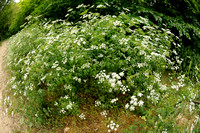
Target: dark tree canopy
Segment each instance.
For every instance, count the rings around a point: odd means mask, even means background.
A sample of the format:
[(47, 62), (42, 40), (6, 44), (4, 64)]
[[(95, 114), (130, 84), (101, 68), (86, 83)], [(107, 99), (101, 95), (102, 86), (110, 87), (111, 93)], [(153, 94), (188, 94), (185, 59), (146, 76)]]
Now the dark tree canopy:
[[(200, 0), (110, 0), (90, 0), (92, 1), (84, 0), (73, 0), (75, 1), (67, 0), (23, 0), (19, 3), (14, 3), (13, 0), (0, 0), (0, 13), (1, 11), (0, 19), (7, 22), (0, 22), (1, 29), (6, 29), (1, 32), (1, 39), (3, 34), (6, 38), (7, 37), (16, 33), (21, 30), (20, 26), (26, 22), (26, 17), (30, 15), (37, 16), (41, 15), (43, 19), (46, 18), (51, 20), (60, 19), (65, 19), (65, 15), (68, 13), (71, 15), (68, 19), (70, 21), (76, 22), (80, 20), (80, 15), (82, 11), (76, 8), (80, 4), (90, 5), (94, 5), (94, 7), (89, 9), (84, 9), (88, 12), (98, 12), (103, 15), (111, 14), (118, 15), (119, 12), (123, 10), (123, 7), (130, 9), (130, 13), (134, 15), (139, 15), (146, 16), (156, 24), (167, 23), (170, 21), (175, 21), (187, 24), (191, 24), (193, 26), (200, 27), (199, 21), (200, 15)], [(98, 5), (107, 3), (111, 6), (108, 6), (104, 9), (100, 9), (94, 8)], [(4, 18), (9, 16), (13, 20), (6, 19)], [(4, 31), (9, 32), (9, 35), (5, 35)], [(68, 11), (69, 9), (73, 9), (73, 12), (69, 12)], [(174, 28), (178, 31), (180, 29)]]

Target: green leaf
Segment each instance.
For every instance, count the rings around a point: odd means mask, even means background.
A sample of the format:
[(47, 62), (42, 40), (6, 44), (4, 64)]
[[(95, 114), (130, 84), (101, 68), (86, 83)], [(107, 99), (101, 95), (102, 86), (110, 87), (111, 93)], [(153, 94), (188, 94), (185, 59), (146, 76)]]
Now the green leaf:
[(81, 15), (88, 14), (86, 13), (90, 10), (88, 9), (87, 9), (83, 12), (79, 14)]
[(44, 107), (43, 109), (44, 113), (49, 117), (49, 113)]

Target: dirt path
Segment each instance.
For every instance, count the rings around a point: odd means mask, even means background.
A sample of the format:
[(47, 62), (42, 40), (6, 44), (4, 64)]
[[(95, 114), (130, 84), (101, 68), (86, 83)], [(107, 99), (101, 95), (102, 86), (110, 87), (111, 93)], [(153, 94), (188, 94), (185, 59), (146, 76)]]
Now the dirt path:
[(5, 108), (2, 107), (3, 103), (1, 103), (3, 98), (3, 89), (5, 89), (7, 81), (7, 77), (8, 77), (5, 71), (4, 70), (5, 64), (4, 59), (7, 52), (7, 45), (8, 41), (4, 41), (0, 47), (0, 133), (12, 133), (15, 129), (15, 125), (16, 123), (14, 122), (14, 118), (5, 114)]

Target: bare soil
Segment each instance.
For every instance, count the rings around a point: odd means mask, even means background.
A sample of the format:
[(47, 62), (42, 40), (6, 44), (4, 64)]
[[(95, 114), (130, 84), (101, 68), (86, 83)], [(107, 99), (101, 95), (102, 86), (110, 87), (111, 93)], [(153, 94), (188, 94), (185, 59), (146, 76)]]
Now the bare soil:
[(8, 75), (5, 70), (5, 56), (7, 52), (7, 47), (8, 41), (4, 41), (6, 42), (2, 42), (2, 45), (0, 45), (0, 133), (12, 133), (16, 131), (17, 131), (18, 127), (19, 126), (17, 126), (19, 122), (18, 121), (15, 116), (11, 116), (6, 113), (6, 109), (7, 110), (5, 106), (3, 106), (3, 98), (6, 87), (8, 76)]

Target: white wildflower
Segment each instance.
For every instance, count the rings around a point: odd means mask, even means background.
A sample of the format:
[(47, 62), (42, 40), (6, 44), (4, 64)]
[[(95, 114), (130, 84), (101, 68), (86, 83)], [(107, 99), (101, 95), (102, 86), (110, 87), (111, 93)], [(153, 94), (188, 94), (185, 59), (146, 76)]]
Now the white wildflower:
[(124, 72), (120, 72), (119, 74), (122, 78), (124, 76)]
[(119, 126), (119, 125), (115, 123), (114, 123), (112, 120), (108, 126), (107, 124), (108, 132), (111, 132), (112, 130), (117, 131), (117, 129)]
[(129, 104), (128, 103), (125, 105), (125, 109), (128, 109), (129, 108)]
[(114, 88), (116, 84), (115, 83), (111, 83), (111, 87)]
[(133, 101), (133, 105), (136, 106), (139, 104), (135, 101)]
[(135, 101), (139, 100), (135, 97), (137, 96), (131, 96), (131, 100)]
[(138, 103), (139, 106), (143, 106), (144, 103), (141, 99)]
[(101, 111), (100, 113), (102, 116), (107, 117), (107, 113), (105, 109), (102, 113)]
[(120, 87), (122, 84), (122, 82), (121, 81), (117, 81), (117, 83)]
[(141, 97), (144, 95), (142, 93), (138, 93), (138, 96)]
[(122, 26), (121, 21), (116, 20), (116, 21), (112, 23), (116, 26), (121, 26), (121, 24)]
[(66, 107), (67, 110), (70, 110), (68, 109), (72, 110), (72, 107), (74, 103), (70, 101), (68, 105)]
[(83, 112), (80, 116), (79, 114), (79, 118), (83, 120), (87, 119), (86, 118), (84, 113)]
[(60, 113), (65, 114), (66, 112), (64, 108), (63, 107), (60, 111)]
[(135, 106), (131, 105), (130, 107), (130, 111), (134, 111), (135, 110)]
[(111, 103), (116, 103), (118, 100), (118, 98), (115, 98), (111, 100)]
[(95, 101), (95, 107), (97, 107), (101, 105), (101, 101), (97, 101), (99, 100)]

